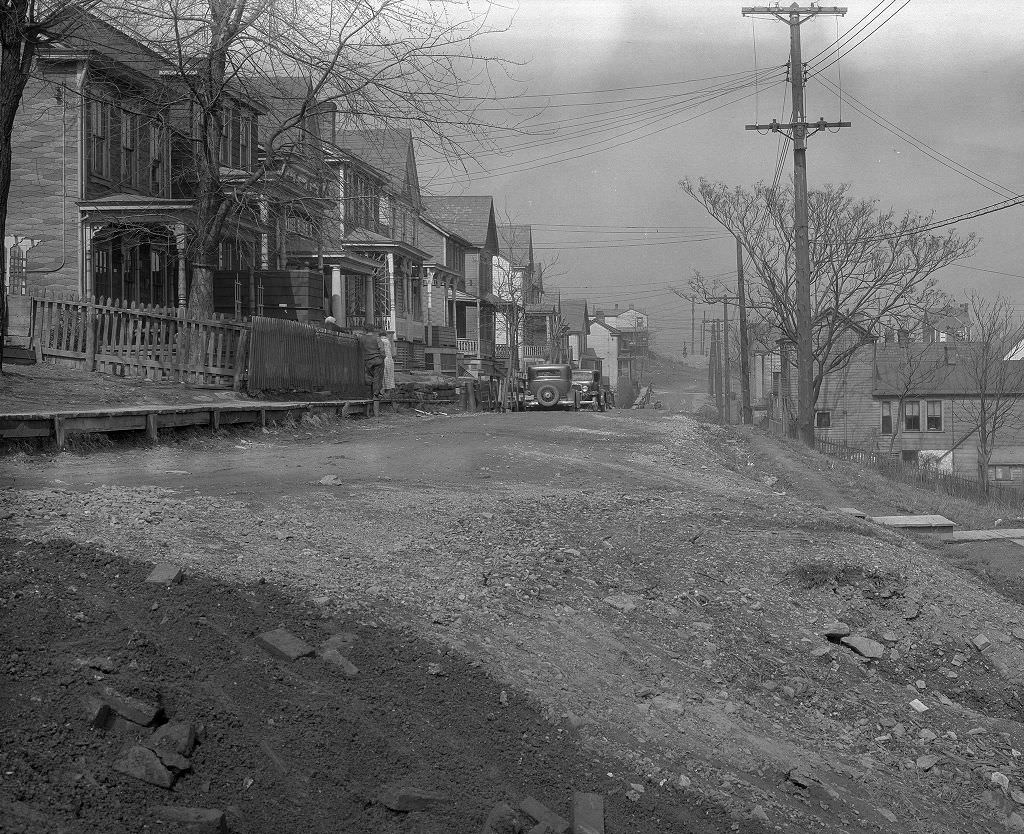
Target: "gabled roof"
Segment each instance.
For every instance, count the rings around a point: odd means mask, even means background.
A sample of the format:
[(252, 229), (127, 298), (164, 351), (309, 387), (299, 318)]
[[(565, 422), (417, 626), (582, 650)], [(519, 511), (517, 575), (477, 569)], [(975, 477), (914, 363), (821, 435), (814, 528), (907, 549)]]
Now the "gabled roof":
[(586, 299), (580, 299), (561, 299), (561, 316), (569, 328), (570, 332), (589, 332), (587, 308), (587, 303)]
[(416, 167), (412, 134), (408, 129), (394, 128), (383, 129), (341, 130), (336, 134), (335, 141), (338, 148), (354, 156), (384, 174), (388, 183), (397, 193), (410, 199), (417, 210), (422, 206)]
[(475, 247), (486, 247), (491, 232), (495, 227), (492, 196), (467, 196), (447, 197), (428, 197), (423, 200), (424, 206), (428, 214), (444, 226), (471, 243)]
[(514, 268), (529, 268), (533, 262), (532, 229), (531, 225), (515, 224), (503, 224), (498, 226), (498, 232), (500, 244), (500, 254), (508, 260)]
[(592, 318), (590, 321), (590, 327), (599, 326), (604, 328), (613, 335), (620, 335), (622, 330), (610, 324), (602, 318)]
[(450, 238), (458, 244), (464, 247), (471, 247), (472, 244), (432, 216), (426, 213), (421, 213), (419, 217), (420, 221), (436, 230), (446, 237)]
[(992, 382), (1001, 376), (1003, 380), (1000, 393), (1017, 395), (1024, 394), (1024, 360), (988, 359), (985, 355), (986, 346), (981, 343), (963, 342), (922, 343), (921, 342), (877, 344), (875, 348), (873, 397), (897, 397), (908, 395), (912, 397), (947, 396), (969, 397), (979, 395), (978, 370), (989, 363), (1002, 362), (1005, 367), (997, 369), (993, 367), (989, 372), (988, 395), (996, 393), (998, 388)]
[(73, 5), (69, 5), (59, 12), (60, 22), (54, 27), (56, 33), (52, 41), (41, 52), (45, 53), (48, 49), (61, 48), (93, 53), (111, 61), (119, 63), (154, 78), (163, 70), (173, 69), (173, 64), (143, 42), (142, 37), (136, 37), (103, 19), (95, 13)]

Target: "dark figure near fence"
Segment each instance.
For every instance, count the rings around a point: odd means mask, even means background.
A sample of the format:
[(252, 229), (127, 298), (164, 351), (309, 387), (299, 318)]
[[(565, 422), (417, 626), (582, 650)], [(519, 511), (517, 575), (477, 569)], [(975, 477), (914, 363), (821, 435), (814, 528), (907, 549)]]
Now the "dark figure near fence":
[(364, 367), (367, 381), (370, 385), (372, 395), (375, 399), (380, 396), (382, 390), (384, 378), (384, 356), (379, 335), (372, 329), (358, 337), (362, 348)]

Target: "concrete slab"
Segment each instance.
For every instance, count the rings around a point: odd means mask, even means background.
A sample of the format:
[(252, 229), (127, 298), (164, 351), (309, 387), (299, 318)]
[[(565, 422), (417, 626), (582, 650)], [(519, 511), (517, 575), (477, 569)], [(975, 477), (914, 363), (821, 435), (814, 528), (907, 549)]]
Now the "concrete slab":
[(162, 563), (155, 566), (145, 581), (149, 583), (169, 585), (181, 583), (184, 574), (180, 567), (167, 563)]
[(576, 792), (573, 798), (573, 807), (572, 834), (605, 834), (604, 803), (602, 795), (596, 793)]
[(301, 657), (314, 655), (314, 647), (282, 628), (278, 628), (271, 631), (258, 635), (257, 641), (262, 648), (274, 656), (284, 660), (293, 661)]
[(566, 834), (570, 828), (570, 823), (532, 797), (527, 797), (521, 801), (519, 808), (523, 812), (537, 823), (548, 825), (555, 834)]
[(947, 542), (970, 542), (979, 541), (1024, 539), (1024, 529), (1016, 528), (1008, 528), (1004, 529), (963, 530), (940, 534), (940, 539)]
[(885, 526), (899, 528), (923, 528), (956, 527), (956, 523), (940, 515), (925, 515), (881, 516), (869, 517), (872, 522)]
[(858, 509), (850, 507), (840, 507), (836, 509), (840, 512), (848, 514), (858, 518), (866, 518), (868, 514)]

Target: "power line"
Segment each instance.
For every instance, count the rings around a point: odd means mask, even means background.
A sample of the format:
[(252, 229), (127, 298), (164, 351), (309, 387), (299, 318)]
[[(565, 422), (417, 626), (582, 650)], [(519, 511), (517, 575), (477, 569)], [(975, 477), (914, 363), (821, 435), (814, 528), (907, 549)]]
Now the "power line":
[[(896, 125), (848, 92), (844, 92), (845, 96), (859, 112), (894, 136), (906, 142), (943, 166), (988, 190), (1001, 196), (1018, 196), (1016, 192), (996, 182), (942, 153), (910, 133)], [(833, 92), (837, 92), (835, 85), (828, 78), (817, 78), (818, 82)]]
[[(523, 164), (506, 166), (473, 176), (470, 179), (488, 179), (536, 170), (553, 165), (584, 158), (608, 151), (658, 134), (670, 129), (681, 126), (723, 108), (752, 97), (753, 93), (749, 93), (683, 120), (666, 125), (626, 140), (582, 153), (573, 153), (583, 149), (578, 147), (547, 157), (541, 157)], [(454, 176), (438, 178), (435, 182), (446, 183), (458, 182), (461, 178)], [(631, 133), (643, 128), (638, 128)]]
[[(903, 4), (873, 29), (866, 33), (862, 38), (841, 51), (837, 51), (830, 61), (822, 66), (818, 66), (808, 67), (808, 72), (820, 73), (831, 66), (843, 57), (865, 42), (894, 17), (900, 12), (908, 6), (911, 0), (905, 0)], [(889, 5), (886, 10), (891, 7)]]

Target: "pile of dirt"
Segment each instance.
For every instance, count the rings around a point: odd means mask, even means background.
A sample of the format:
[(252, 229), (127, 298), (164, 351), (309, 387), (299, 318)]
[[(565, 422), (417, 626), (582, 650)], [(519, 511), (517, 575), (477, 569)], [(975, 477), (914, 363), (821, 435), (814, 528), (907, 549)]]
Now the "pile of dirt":
[[(149, 567), (68, 539), (31, 540), (0, 539), (0, 631), (3, 635), (2, 672), (7, 681), (0, 693), (0, 829), (20, 833), (221, 830), (184, 827), (171, 808), (206, 809), (208, 826), (223, 814), (230, 832), (343, 831), (354, 834), (479, 832), (492, 807), (503, 802), (517, 808), (530, 796), (561, 816), (569, 818), (573, 791), (593, 791), (603, 795), (609, 832), (728, 831), (719, 811), (699, 807), (678, 792), (648, 785), (641, 796), (627, 799), (615, 763), (582, 752), (572, 729), (548, 721), (532, 700), (486, 676), (477, 662), (384, 625), (382, 616), (347, 615), (322, 601), (296, 601), (265, 582), (234, 586), (188, 575), (180, 585), (146, 582)], [(259, 634), (282, 627), (315, 647), (333, 637), (334, 654), (281, 660), (260, 647)], [(159, 726), (198, 739), (173, 755), (153, 737)], [(169, 770), (174, 787), (161, 786)], [(535, 822), (520, 810), (521, 824)]]
[[(449, 793), (461, 777), (437, 750), (479, 764), (479, 798), (468, 788), (472, 822), (439, 830), (475, 830), (494, 803), (531, 794), (565, 817), (570, 789), (597, 790), (622, 815), (609, 831), (657, 831), (660, 824), (708, 831), (716, 822), (670, 822), (683, 809), (722, 809), (726, 828), (966, 832), (1024, 825), (1024, 726), (1021, 722), (1024, 611), (997, 586), (965, 572), (936, 548), (837, 511), (851, 504), (845, 481), (805, 466), (799, 455), (774, 457), (731, 432), (652, 412), (604, 414), (466, 415), (345, 424), (313, 437), (257, 436), (226, 449), (210, 444), (184, 455), (163, 449), (80, 461), (64, 454), (45, 466), (14, 460), (20, 491), (0, 491), (0, 512), (22, 540), (57, 534), (95, 543), (130, 561), (112, 563), (100, 599), (121, 598), (135, 629), (152, 616), (146, 645), (171, 646), (156, 653), (161, 668), (214, 689), (173, 714), (212, 727), (225, 698), (250, 697), (275, 755), (287, 764), (304, 758), (310, 735), (282, 752), (287, 737), (264, 722), (322, 724), (321, 705), (358, 703), (359, 685), (377, 699), (389, 688), (402, 687), (378, 718), (398, 738), (387, 761), (428, 761), (439, 782), (413, 767), (416, 789)], [(203, 608), (160, 626), (167, 605), (147, 589), (133, 602), (141, 574), (130, 565), (158, 557), (216, 579), (230, 589)], [(311, 659), (282, 667), (253, 643), (256, 634), (281, 626), (314, 646), (342, 631), (362, 636), (344, 656), (360, 670), (352, 679)], [(588, 752), (548, 765), (539, 758), (530, 721), (538, 728), (569, 727)], [(254, 737), (224, 755), (247, 765), (243, 781), (258, 762), (272, 774), (275, 762)], [(315, 693), (302, 713), (270, 712), (269, 703), (293, 703), (299, 691), (263, 684), (275, 674)], [(368, 804), (395, 779), (372, 759), (357, 794)], [(505, 715), (500, 690), (530, 713), (503, 736), (487, 714)], [(284, 607), (246, 610), (270, 592), (260, 579), (290, 591)], [(70, 596), (67, 634), (98, 615)], [(507, 748), (513, 761), (536, 762), (559, 786), (502, 763)], [(128, 692), (152, 699), (159, 681), (150, 676)], [(324, 700), (325, 680), (338, 683), (341, 702)], [(236, 791), (215, 796), (216, 808), (238, 803)], [(387, 665), (402, 640), (416, 648)], [(491, 757), (503, 768), (500, 781), (487, 774)], [(6, 571), (9, 579), (28, 568), (24, 559)], [(458, 735), (462, 715), (475, 740)], [(329, 772), (314, 743), (310, 759)], [(232, 706), (242, 731), (249, 714)], [(378, 650), (370, 635), (391, 635)], [(98, 651), (69, 649), (88, 661)], [(326, 777), (324, 793), (342, 791)], [(430, 701), (451, 699), (446, 712)]]

